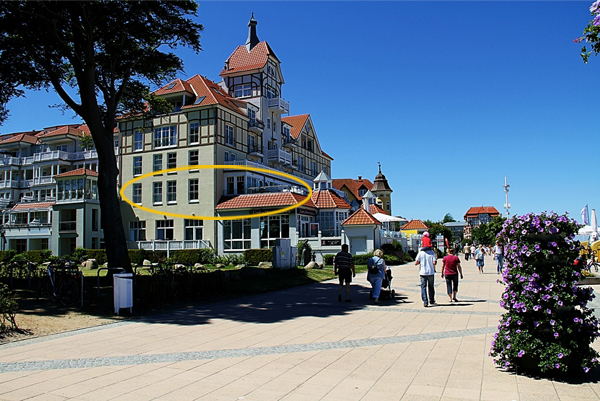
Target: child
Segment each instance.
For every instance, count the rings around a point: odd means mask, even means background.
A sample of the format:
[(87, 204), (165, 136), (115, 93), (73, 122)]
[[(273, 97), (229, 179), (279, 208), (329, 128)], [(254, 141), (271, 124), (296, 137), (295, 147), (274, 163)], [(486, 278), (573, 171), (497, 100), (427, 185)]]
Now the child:
[(431, 239), (430, 239), (428, 231), (423, 234), (422, 241), (422, 250), (427, 251), (425, 250), (430, 250), (432, 247)]

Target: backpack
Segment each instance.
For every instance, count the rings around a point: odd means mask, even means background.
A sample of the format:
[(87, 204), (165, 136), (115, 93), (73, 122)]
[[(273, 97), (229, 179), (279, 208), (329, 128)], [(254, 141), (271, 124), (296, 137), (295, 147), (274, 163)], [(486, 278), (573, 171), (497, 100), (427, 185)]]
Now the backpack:
[(367, 264), (368, 269), (368, 273), (371, 275), (376, 275), (379, 273), (379, 269), (377, 265), (373, 260), (373, 258), (369, 258)]

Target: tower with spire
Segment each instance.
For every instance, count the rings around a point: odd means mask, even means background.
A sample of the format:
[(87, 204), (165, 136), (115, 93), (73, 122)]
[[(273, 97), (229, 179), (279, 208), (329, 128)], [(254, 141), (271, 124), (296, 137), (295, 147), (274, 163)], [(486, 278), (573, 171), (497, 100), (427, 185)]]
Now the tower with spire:
[(381, 163), (378, 162), (379, 168), (379, 172), (375, 178), (373, 186), (371, 191), (378, 199), (381, 203), (381, 207), (390, 215), (392, 215), (391, 204), (391, 194), (393, 191), (390, 187), (386, 178), (382, 173), (381, 168)]

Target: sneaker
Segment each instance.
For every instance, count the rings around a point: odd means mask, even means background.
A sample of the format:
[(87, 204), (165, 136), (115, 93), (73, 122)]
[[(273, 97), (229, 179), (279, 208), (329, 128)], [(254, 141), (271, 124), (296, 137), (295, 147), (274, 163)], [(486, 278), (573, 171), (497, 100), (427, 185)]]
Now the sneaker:
[(424, 307), (428, 307), (429, 305), (426, 303), (424, 303)]
[(453, 301), (455, 302), (459, 302), (458, 299), (454, 298)]
[(431, 306), (436, 305), (436, 302), (434, 301), (432, 302), (430, 302), (429, 305)]
[(341, 302), (342, 300), (342, 296), (340, 295), (338, 295), (338, 301)]

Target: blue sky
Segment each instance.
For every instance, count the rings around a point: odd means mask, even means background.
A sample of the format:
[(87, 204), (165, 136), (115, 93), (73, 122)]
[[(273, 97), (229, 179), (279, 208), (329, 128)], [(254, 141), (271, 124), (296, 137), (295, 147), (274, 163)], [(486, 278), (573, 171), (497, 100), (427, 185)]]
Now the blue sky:
[[(360, 175), (373, 181), (379, 161), (393, 191), (393, 214), (409, 218), (440, 220), (448, 212), (460, 221), (470, 206), (494, 206), (503, 213), (505, 176), (509, 177), (511, 214), (548, 211), (565, 212), (580, 220), (579, 212), (585, 204), (600, 211), (600, 186), (595, 170), (600, 161), (596, 117), (599, 59), (592, 57), (588, 66), (579, 57), (580, 44), (573, 43), (591, 18), (588, 8), (593, 1), (539, 2), (444, 1), (396, 2), (272, 2), (201, 2), (198, 19), (204, 26), (201, 54), (178, 49), (186, 64), (182, 79), (198, 73), (216, 81), (225, 60), (238, 45), (245, 43), (251, 11), (255, 13), (259, 39), (267, 41), (282, 63), (284, 80), (283, 97), (290, 102), (290, 115), (310, 113), (323, 150), (333, 157), (332, 178), (355, 178)], [(61, 103), (54, 94), (28, 93), (27, 98), (10, 101), (11, 117), (0, 129), (3, 134), (80, 121), (48, 105)]]

